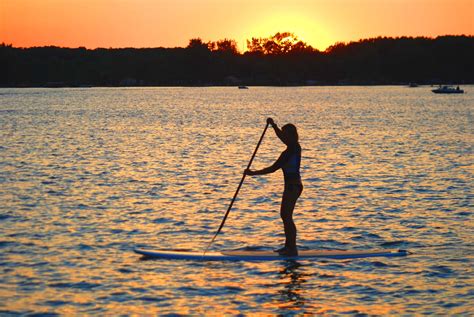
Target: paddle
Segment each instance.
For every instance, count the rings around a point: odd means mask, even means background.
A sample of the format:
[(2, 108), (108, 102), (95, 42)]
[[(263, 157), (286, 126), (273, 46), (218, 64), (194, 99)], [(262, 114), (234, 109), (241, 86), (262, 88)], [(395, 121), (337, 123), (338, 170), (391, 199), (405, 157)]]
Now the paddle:
[[(228, 208), (220, 225), (217, 231), (208, 245), (205, 250), (203, 254), (204, 255), (208, 250), (223, 227), (226, 220), (235, 200), (244, 181), (247, 174), (243, 174), (243, 175), (235, 193)], [(269, 123), (267, 122), (262, 134), (255, 149), (247, 166), (247, 169), (249, 169), (251, 165), (259, 147), (262, 141), (268, 127)]]

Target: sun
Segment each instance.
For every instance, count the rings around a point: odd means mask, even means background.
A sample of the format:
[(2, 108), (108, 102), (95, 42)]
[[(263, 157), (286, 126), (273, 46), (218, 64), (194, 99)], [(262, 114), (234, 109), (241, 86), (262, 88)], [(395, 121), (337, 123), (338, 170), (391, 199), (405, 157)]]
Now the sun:
[(246, 43), (246, 39), (250, 39), (250, 37), (268, 37), (273, 35), (278, 32), (290, 32), (297, 36), (301, 40), (314, 47), (320, 50), (326, 49), (329, 45), (333, 44), (329, 33), (323, 25), (315, 19), (302, 12), (285, 12), (281, 10), (272, 12), (253, 23), (249, 23), (246, 29), (246, 37), (241, 39), (241, 43)]

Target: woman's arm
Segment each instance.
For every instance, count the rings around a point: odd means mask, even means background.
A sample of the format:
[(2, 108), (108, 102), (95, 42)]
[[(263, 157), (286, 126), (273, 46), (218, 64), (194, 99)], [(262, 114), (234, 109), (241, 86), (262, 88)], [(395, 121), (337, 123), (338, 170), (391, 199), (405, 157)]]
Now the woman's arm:
[(271, 125), (275, 132), (277, 136), (281, 141), (285, 143), (283, 140), (283, 133), (282, 131), (273, 120), (272, 118), (268, 118), (267, 121), (267, 123)]
[(283, 167), (286, 162), (288, 159), (288, 154), (286, 150), (285, 150), (275, 162), (270, 166), (260, 170), (255, 170), (255, 171), (248, 169), (244, 170), (244, 174), (249, 175), (260, 175), (269, 174), (274, 172)]

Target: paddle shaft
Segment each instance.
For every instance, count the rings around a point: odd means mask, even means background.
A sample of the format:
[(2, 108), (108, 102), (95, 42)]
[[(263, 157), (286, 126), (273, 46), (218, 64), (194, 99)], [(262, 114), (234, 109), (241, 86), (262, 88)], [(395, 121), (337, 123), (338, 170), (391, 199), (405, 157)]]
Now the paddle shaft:
[[(229, 206), (219, 227), (217, 231), (208, 245), (205, 250), (204, 255), (208, 250), (223, 227), (226, 220), (231, 209), (242, 186), (246, 176), (246, 174), (244, 173)], [(247, 169), (249, 169), (257, 152), (260, 145), (263, 139), (269, 124), (267, 123), (259, 140), (255, 149), (247, 166)]]

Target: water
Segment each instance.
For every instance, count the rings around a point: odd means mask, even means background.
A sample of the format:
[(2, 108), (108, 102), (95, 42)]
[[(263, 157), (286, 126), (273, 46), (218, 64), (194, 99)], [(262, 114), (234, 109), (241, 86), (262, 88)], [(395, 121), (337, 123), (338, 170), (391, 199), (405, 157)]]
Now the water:
[[(473, 118), (474, 86), (468, 86), (464, 95), (434, 95), (429, 88), (379, 87), (249, 88), (100, 88), (78, 89), (0, 89), (0, 315), (44, 313), (64, 315), (91, 314), (105, 315), (136, 314), (235, 315), (239, 314), (294, 315), (305, 313), (363, 315), (470, 315), (474, 313)], [(219, 225), (269, 115), (278, 123), (294, 122), (299, 129), (303, 151), (302, 173), (305, 189), (295, 211), (299, 247), (319, 249), (410, 249), (414, 254), (404, 258), (376, 258), (349, 260), (250, 262), (202, 262), (143, 260), (131, 250), (136, 247), (203, 249)], [(278, 212), (283, 180), (280, 172), (268, 176), (247, 178), (221, 235), (213, 245), (213, 250), (252, 247), (267, 249), (280, 246), (284, 238)], [(269, 130), (253, 164), (257, 169), (269, 165), (284, 148)]]

